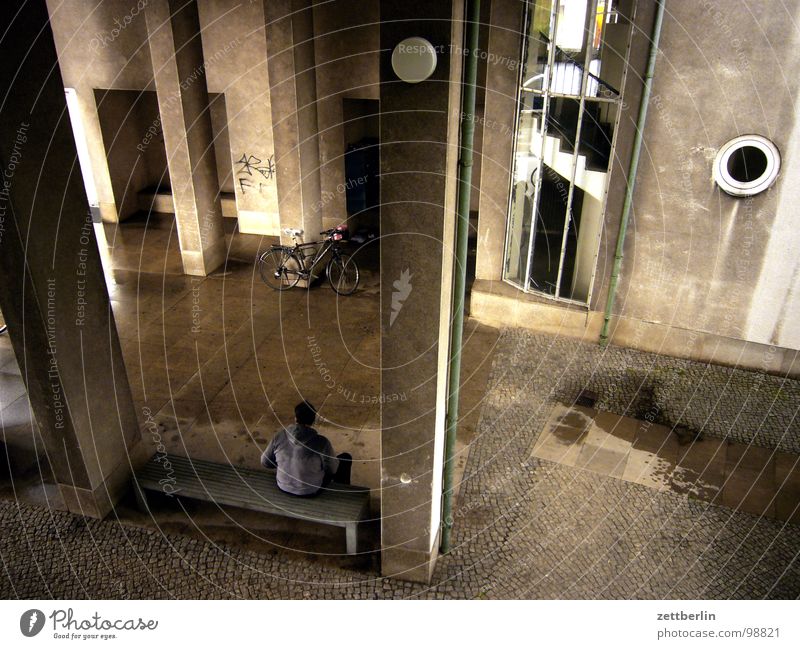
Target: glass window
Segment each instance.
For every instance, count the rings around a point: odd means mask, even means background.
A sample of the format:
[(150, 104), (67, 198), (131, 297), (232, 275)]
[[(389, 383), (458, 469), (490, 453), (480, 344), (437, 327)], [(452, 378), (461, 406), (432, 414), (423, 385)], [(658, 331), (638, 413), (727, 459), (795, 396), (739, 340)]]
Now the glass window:
[(625, 62), (630, 36), (630, 24), (626, 17), (632, 10), (633, 0), (551, 0), (536, 2), (527, 3), (526, 28), (519, 93), (519, 106), (505, 259), (504, 278), (524, 290), (538, 292), (555, 298), (585, 303), (589, 301), (602, 223), (603, 209), (625, 69)]

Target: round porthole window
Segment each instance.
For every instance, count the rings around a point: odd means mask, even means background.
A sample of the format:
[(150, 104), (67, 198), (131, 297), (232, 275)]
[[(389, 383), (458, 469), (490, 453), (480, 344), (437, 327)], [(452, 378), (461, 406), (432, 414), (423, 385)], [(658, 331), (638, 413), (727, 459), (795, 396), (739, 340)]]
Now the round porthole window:
[(730, 140), (717, 153), (714, 164), (714, 179), (723, 191), (734, 196), (750, 196), (764, 191), (773, 184), (779, 172), (781, 163), (779, 151), (771, 141), (759, 135), (744, 135)]

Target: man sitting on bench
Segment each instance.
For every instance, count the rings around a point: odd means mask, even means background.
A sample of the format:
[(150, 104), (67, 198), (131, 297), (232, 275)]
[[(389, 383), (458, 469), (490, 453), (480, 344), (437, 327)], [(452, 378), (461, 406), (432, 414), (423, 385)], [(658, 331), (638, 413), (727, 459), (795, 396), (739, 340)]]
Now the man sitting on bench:
[(298, 496), (316, 496), (331, 482), (350, 485), (350, 475), (352, 463), (352, 455), (345, 453), (335, 456), (331, 442), (312, 428), (316, 418), (316, 410), (309, 402), (304, 401), (295, 406), (295, 417), (296, 423), (288, 428), (281, 429), (274, 437), (262, 455), (261, 462), (265, 468), (277, 468), (276, 478), (278, 487), (283, 491)]

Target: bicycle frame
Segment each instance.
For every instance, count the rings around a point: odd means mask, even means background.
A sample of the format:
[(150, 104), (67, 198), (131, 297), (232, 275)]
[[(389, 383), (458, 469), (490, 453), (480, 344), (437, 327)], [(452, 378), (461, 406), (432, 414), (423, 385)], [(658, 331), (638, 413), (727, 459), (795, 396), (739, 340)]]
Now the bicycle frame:
[[(334, 248), (333, 242), (325, 240), (321, 241), (308, 243), (296, 243), (292, 250), (303, 265), (303, 274), (310, 275), (326, 254)], [(304, 249), (320, 246), (309, 263), (307, 256), (303, 252)]]
[[(315, 268), (321, 261), (327, 253), (333, 251), (335, 255), (338, 249), (335, 241), (327, 239), (320, 241), (304, 243), (297, 242), (297, 237), (293, 234), (294, 246), (278, 245), (271, 246), (272, 249), (284, 251), (288, 257), (293, 254), (301, 262), (302, 266), (299, 275), (301, 279), (307, 279), (313, 272)], [(302, 250), (319, 246), (313, 257), (309, 262), (307, 257)]]

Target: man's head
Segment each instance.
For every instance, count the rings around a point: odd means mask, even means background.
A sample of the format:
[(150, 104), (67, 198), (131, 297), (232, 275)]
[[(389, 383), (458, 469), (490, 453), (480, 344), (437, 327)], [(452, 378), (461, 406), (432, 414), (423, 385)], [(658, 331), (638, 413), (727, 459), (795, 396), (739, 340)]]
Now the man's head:
[(310, 426), (315, 422), (316, 414), (316, 410), (312, 404), (307, 401), (303, 401), (295, 406), (295, 417), (298, 424)]

